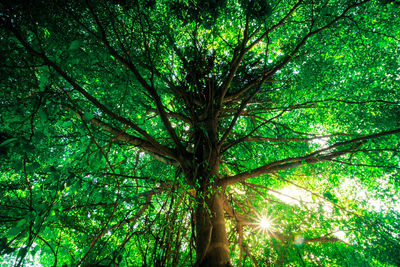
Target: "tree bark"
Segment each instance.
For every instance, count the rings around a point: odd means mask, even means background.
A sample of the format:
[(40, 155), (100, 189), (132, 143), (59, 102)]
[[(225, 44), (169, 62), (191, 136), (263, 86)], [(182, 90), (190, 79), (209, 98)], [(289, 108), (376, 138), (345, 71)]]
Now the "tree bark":
[(205, 200), (199, 196), (197, 201), (196, 216), (196, 266), (218, 267), (223, 266), (232, 266), (230, 262), (230, 256), (225, 224), (222, 192), (218, 192), (211, 195), (211, 196)]

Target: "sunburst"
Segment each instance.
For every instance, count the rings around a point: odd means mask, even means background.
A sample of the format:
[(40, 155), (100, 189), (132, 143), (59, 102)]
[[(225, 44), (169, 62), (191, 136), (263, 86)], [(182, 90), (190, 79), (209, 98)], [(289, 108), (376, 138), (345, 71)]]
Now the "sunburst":
[(257, 213), (254, 221), (251, 225), (252, 225), (254, 229), (256, 229), (258, 234), (264, 234), (272, 236), (274, 236), (275, 226), (275, 220), (277, 220), (270, 215), (261, 213)]
[(265, 231), (268, 231), (271, 227), (272, 226), (272, 222), (269, 218), (263, 217), (262, 217), (259, 223), (260, 230), (261, 229)]

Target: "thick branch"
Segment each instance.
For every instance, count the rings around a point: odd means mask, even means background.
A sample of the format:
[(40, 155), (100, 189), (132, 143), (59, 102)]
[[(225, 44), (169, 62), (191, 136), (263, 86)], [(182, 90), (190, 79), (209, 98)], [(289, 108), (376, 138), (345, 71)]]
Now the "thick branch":
[(309, 141), (321, 139), (328, 138), (336, 136), (337, 135), (325, 135), (321, 136), (318, 136), (306, 138), (273, 138), (258, 136), (251, 136), (243, 140), (245, 142), (261, 141), (266, 142), (307, 142)]
[(120, 116), (116, 114), (106, 107), (84, 89), (70, 76), (64, 71), (54, 62), (48, 58), (45, 54), (38, 52), (34, 49), (26, 42), (18, 31), (10, 24), (3, 23), (7, 29), (11, 30), (20, 42), (28, 51), (28, 52), (37, 57), (41, 58), (47, 65), (51, 67), (69, 83), (73, 88), (79, 92), (88, 100), (92, 103), (98, 108), (111, 117), (121, 122), (130, 127), (145, 137), (148, 141), (156, 146), (160, 144), (156, 141), (145, 131), (139, 127), (134, 123), (126, 118)]
[[(114, 136), (114, 139), (127, 143), (139, 148), (153, 156), (156, 159), (167, 164), (172, 165), (176, 165), (177, 162), (174, 160), (172, 160), (169, 158), (176, 159), (176, 152), (171, 149), (160, 144), (156, 146), (153, 144), (143, 139), (128, 134), (124, 131), (111, 126), (96, 118), (93, 118), (88, 121)], [(77, 111), (73, 111), (78, 118), (82, 119), (83, 115)]]
[(395, 130), (378, 133), (357, 138), (342, 142), (337, 143), (328, 147), (318, 150), (312, 153), (302, 157), (298, 157), (288, 158), (270, 163), (260, 167), (235, 175), (236, 176), (227, 177), (221, 180), (221, 185), (225, 186), (246, 180), (247, 179), (269, 173), (281, 170), (289, 169), (308, 164), (313, 164), (318, 162), (327, 161), (331, 160), (342, 155), (352, 152), (353, 150), (352, 148), (339, 151), (335, 151), (327, 154), (320, 154), (334, 148), (342, 147), (348, 145), (355, 145), (360, 144), (364, 141), (377, 138), (384, 136), (396, 134), (400, 133), (400, 129), (395, 129)]

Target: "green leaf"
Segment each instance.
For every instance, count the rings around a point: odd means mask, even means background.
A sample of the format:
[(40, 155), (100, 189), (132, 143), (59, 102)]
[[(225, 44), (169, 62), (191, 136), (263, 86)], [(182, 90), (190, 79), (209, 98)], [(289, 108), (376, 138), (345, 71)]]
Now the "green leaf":
[(26, 247), (22, 247), (24, 248), (20, 248), (18, 254), (18, 258), (23, 258), (21, 259), (25, 258), (25, 257), (28, 252), (28, 248)]
[(0, 145), (0, 147), (3, 147), (13, 143), (19, 139), (17, 138), (9, 138), (11, 139), (7, 139), (7, 140), (2, 142)]
[(7, 242), (8, 244), (7, 240), (7, 237), (1, 237), (0, 240), (0, 252), (7, 247)]
[(22, 232), (26, 226), (27, 221), (24, 217), (24, 219), (19, 220), (16, 226), (10, 229), (7, 233), (7, 235), (11, 236), (15, 236)]
[(46, 122), (48, 119), (48, 117), (46, 113), (43, 109), (39, 109), (38, 113), (40, 118), (42, 122)]
[(69, 47), (70, 52), (71, 51), (76, 50), (81, 46), (81, 44), (80, 40), (75, 40), (73, 41), (72, 41)]
[[(399, 216), (398, 212), (400, 148), (399, 69), (400, 10), (394, 1), (329, 0), (324, 1), (210, 0), (143, 0), (137, 1), (115, 0), (111, 1), (18, 1), (1, 12), (6, 27), (1, 27), (0, 133), (0, 239), (18, 250), (26, 246), (39, 234), (50, 246), (36, 238), (30, 247), (32, 254), (41, 246), (34, 259), (36, 265), (53, 266), (55, 259), (50, 247), (57, 253), (57, 265), (113, 265), (140, 266), (144, 264), (183, 266), (195, 258), (212, 259), (200, 238), (193, 238), (191, 234), (212, 235), (227, 241), (224, 261), (234, 266), (268, 265), (273, 266), (400, 266)], [(249, 257), (240, 253), (236, 219), (242, 222), (242, 237)], [(321, 242), (340, 230), (346, 231), (346, 242)], [(259, 231), (260, 222), (270, 218), (270, 229)], [(0, 256), (13, 249), (5, 247)], [(204, 251), (206, 255), (195, 255), (196, 251)], [(82, 121), (75, 117), (76, 112), (82, 115)], [(93, 118), (101, 120), (104, 124), (94, 123)]]
[(88, 121), (94, 118), (95, 116), (91, 113), (87, 113), (89, 112), (85, 113), (83, 116), (83, 119), (86, 121)]

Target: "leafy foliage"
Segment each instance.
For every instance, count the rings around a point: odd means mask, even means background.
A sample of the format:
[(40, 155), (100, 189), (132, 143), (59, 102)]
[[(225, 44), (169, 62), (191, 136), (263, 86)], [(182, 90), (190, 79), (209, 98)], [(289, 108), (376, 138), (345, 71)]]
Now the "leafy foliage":
[[(46, 266), (108, 266), (112, 265), (131, 266), (151, 265), (158, 266), (258, 266), (400, 266), (400, 248), (399, 202), (400, 64), (400, 10), (396, 1), (361, 1), (357, 0), (313, 1), (215, 0), (55, 1), (1, 1), (0, 66), (1, 70), (0, 111), (0, 258), (4, 264), (22, 265), (32, 260)], [(268, 219), (270, 227), (263, 229), (259, 221)]]

